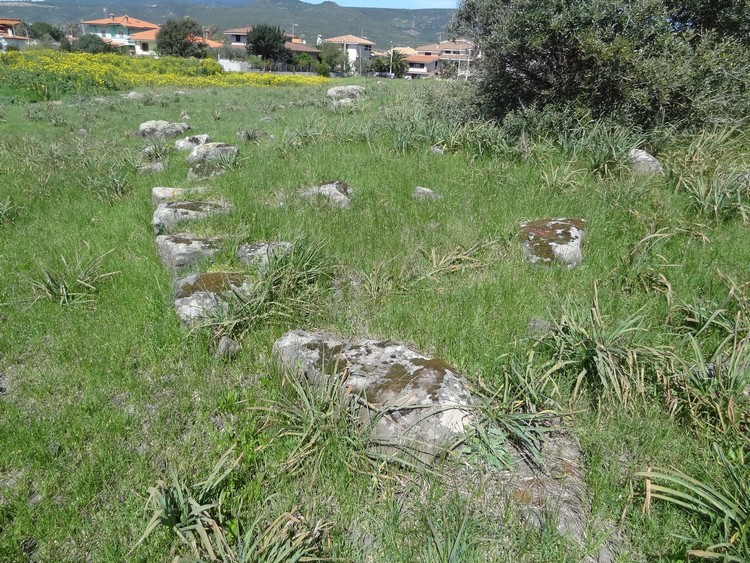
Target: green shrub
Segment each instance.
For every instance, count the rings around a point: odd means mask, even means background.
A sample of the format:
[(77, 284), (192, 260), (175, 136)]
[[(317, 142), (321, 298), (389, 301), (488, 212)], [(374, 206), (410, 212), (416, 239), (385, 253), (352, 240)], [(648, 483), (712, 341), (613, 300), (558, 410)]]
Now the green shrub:
[[(650, 125), (659, 119), (689, 119), (691, 123), (702, 123), (717, 117), (740, 117), (747, 114), (750, 105), (746, 94), (750, 85), (750, 50), (742, 41), (719, 27), (698, 32), (693, 24), (676, 25), (677, 11), (684, 22), (690, 22), (691, 9), (677, 10), (661, 0), (637, 0), (623, 4), (617, 0), (558, 0), (547, 2), (532, 0), (463, 0), (453, 22), (455, 30), (473, 37), (484, 54), (479, 62), (483, 73), (481, 89), (483, 105), (488, 115), (500, 119), (509, 112), (526, 107), (542, 108), (557, 104), (580, 106), (596, 117), (611, 116), (632, 123)], [(711, 10), (727, 16), (732, 6), (720, 6)]]

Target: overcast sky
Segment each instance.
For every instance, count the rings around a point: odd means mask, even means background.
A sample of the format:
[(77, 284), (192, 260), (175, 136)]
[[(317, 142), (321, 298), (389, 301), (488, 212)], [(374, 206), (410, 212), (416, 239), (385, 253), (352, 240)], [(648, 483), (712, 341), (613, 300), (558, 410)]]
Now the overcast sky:
[[(455, 9), (459, 0), (334, 0), (338, 5), (348, 7), (362, 7), (385, 8), (419, 9), (426, 8), (442, 8)], [(308, 3), (317, 4), (324, 0), (302, 0)]]

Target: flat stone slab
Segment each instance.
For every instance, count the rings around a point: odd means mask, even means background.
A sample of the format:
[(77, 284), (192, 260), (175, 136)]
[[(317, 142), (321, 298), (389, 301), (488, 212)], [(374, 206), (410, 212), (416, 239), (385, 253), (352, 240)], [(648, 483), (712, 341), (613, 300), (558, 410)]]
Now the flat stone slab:
[(629, 154), (629, 158), (633, 172), (640, 175), (663, 175), (664, 173), (662, 166), (657, 159), (646, 151), (639, 149), (632, 149)]
[(246, 267), (258, 267), (263, 268), (267, 267), (271, 256), (285, 254), (291, 250), (293, 246), (290, 242), (265, 242), (261, 243), (244, 244), (240, 246), (236, 254), (238, 260)]
[(208, 142), (195, 146), (192, 150), (191, 154), (187, 157), (187, 162), (195, 164), (196, 163), (207, 161), (219, 161), (234, 162), (239, 154), (239, 150), (237, 146), (224, 143), (214, 142)]
[(152, 190), (152, 202), (155, 207), (160, 204), (179, 199), (184, 199), (192, 195), (203, 193), (210, 189), (207, 187), (183, 188), (163, 187), (154, 187)]
[(524, 241), (523, 251), (527, 260), (533, 264), (557, 262), (570, 268), (577, 266), (582, 262), (582, 251), (581, 246), (586, 232), (587, 224), (585, 220), (578, 218), (553, 218), (520, 223), (520, 233)]
[(329, 202), (342, 208), (346, 208), (350, 207), (351, 203), (350, 197), (353, 192), (352, 188), (344, 182), (340, 181), (326, 183), (301, 190), (300, 195), (305, 198), (313, 200), (318, 199), (324, 199), (329, 201)]
[(174, 307), (181, 320), (188, 325), (192, 325), (199, 321), (221, 313), (228, 308), (228, 299), (236, 292), (248, 292), (250, 281), (249, 276), (240, 273), (212, 272), (210, 273), (196, 273), (179, 279), (174, 282)]
[(183, 134), (190, 129), (190, 124), (180, 122), (174, 123), (162, 120), (150, 120), (139, 125), (139, 134), (145, 138), (161, 138), (174, 136)]
[(191, 136), (175, 141), (174, 148), (179, 151), (193, 150), (195, 147), (211, 142), (212, 140), (210, 136), (206, 134), (197, 135)]
[(175, 274), (195, 267), (202, 261), (209, 260), (219, 252), (224, 241), (221, 237), (198, 237), (189, 233), (182, 233), (178, 234), (157, 235), (155, 242), (158, 256), (166, 269)]
[(347, 85), (343, 86), (333, 87), (327, 90), (327, 97), (334, 99), (349, 98), (357, 98), (366, 91), (364, 87), (356, 85)]
[(174, 225), (181, 221), (202, 219), (216, 214), (230, 211), (233, 207), (225, 201), (196, 201), (188, 200), (184, 201), (169, 202), (158, 205), (154, 212), (152, 223), (154, 230), (157, 235), (171, 232)]
[(342, 400), (350, 400), (354, 395), (361, 399), (359, 413), (362, 423), (370, 426), (375, 452), (415, 459), (428, 463), (436, 456), (445, 452), (461, 438), (472, 419), (471, 412), (472, 397), (466, 387), (467, 383), (459, 372), (442, 360), (429, 357), (411, 349), (401, 342), (366, 340), (354, 340), (348, 341), (318, 333), (308, 333), (300, 330), (287, 333), (274, 343), (273, 352), (280, 367), (300, 377), (305, 377), (314, 384), (322, 384), (333, 376), (341, 377)]

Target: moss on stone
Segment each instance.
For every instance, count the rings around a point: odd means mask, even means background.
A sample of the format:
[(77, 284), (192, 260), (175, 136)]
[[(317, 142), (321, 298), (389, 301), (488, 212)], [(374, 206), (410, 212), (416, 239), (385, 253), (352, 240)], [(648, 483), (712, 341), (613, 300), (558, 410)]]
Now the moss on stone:
[(198, 275), (198, 279), (193, 283), (187, 284), (181, 287), (176, 296), (177, 299), (189, 297), (196, 293), (202, 292), (215, 293), (220, 293), (232, 290), (232, 287), (241, 287), (246, 278), (243, 274), (222, 272), (212, 272), (208, 273), (203, 273)]

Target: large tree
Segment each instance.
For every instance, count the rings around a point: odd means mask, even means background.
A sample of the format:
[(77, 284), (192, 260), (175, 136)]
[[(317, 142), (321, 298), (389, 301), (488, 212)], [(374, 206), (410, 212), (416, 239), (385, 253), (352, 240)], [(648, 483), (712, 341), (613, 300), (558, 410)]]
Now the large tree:
[[(486, 112), (501, 119), (508, 111), (526, 107), (543, 108), (552, 105), (583, 108), (596, 116), (612, 115), (646, 126), (656, 119), (709, 119), (715, 115), (741, 115), (748, 109), (747, 92), (750, 88), (750, 59), (747, 48), (733, 35), (713, 28), (711, 22), (736, 19), (729, 8), (723, 10), (705, 1), (679, 2), (672, 0), (462, 0), (456, 13), (453, 25), (455, 33), (469, 36), (477, 42), (481, 51), (482, 93)], [(737, 4), (736, 0), (720, 0), (720, 4)], [(690, 5), (704, 8), (691, 11)]]
[(99, 36), (92, 34), (86, 34), (79, 38), (72, 46), (72, 50), (79, 52), (84, 52), (94, 54), (111, 53), (116, 52), (116, 49), (106, 42)]
[(248, 34), (246, 47), (249, 54), (257, 56), (266, 61), (271, 62), (275, 62), (289, 59), (289, 52), (285, 46), (286, 36), (279, 27), (266, 24), (261, 24), (253, 27)]
[(29, 37), (36, 39), (43, 40), (47, 38), (51, 39), (55, 41), (60, 41), (64, 36), (62, 29), (45, 22), (35, 22), (29, 26)]
[(157, 52), (162, 55), (181, 57), (192, 57), (201, 58), (205, 56), (205, 50), (206, 44), (201, 41), (202, 33), (202, 29), (199, 23), (189, 18), (175, 20), (171, 19), (166, 21), (157, 34)]

